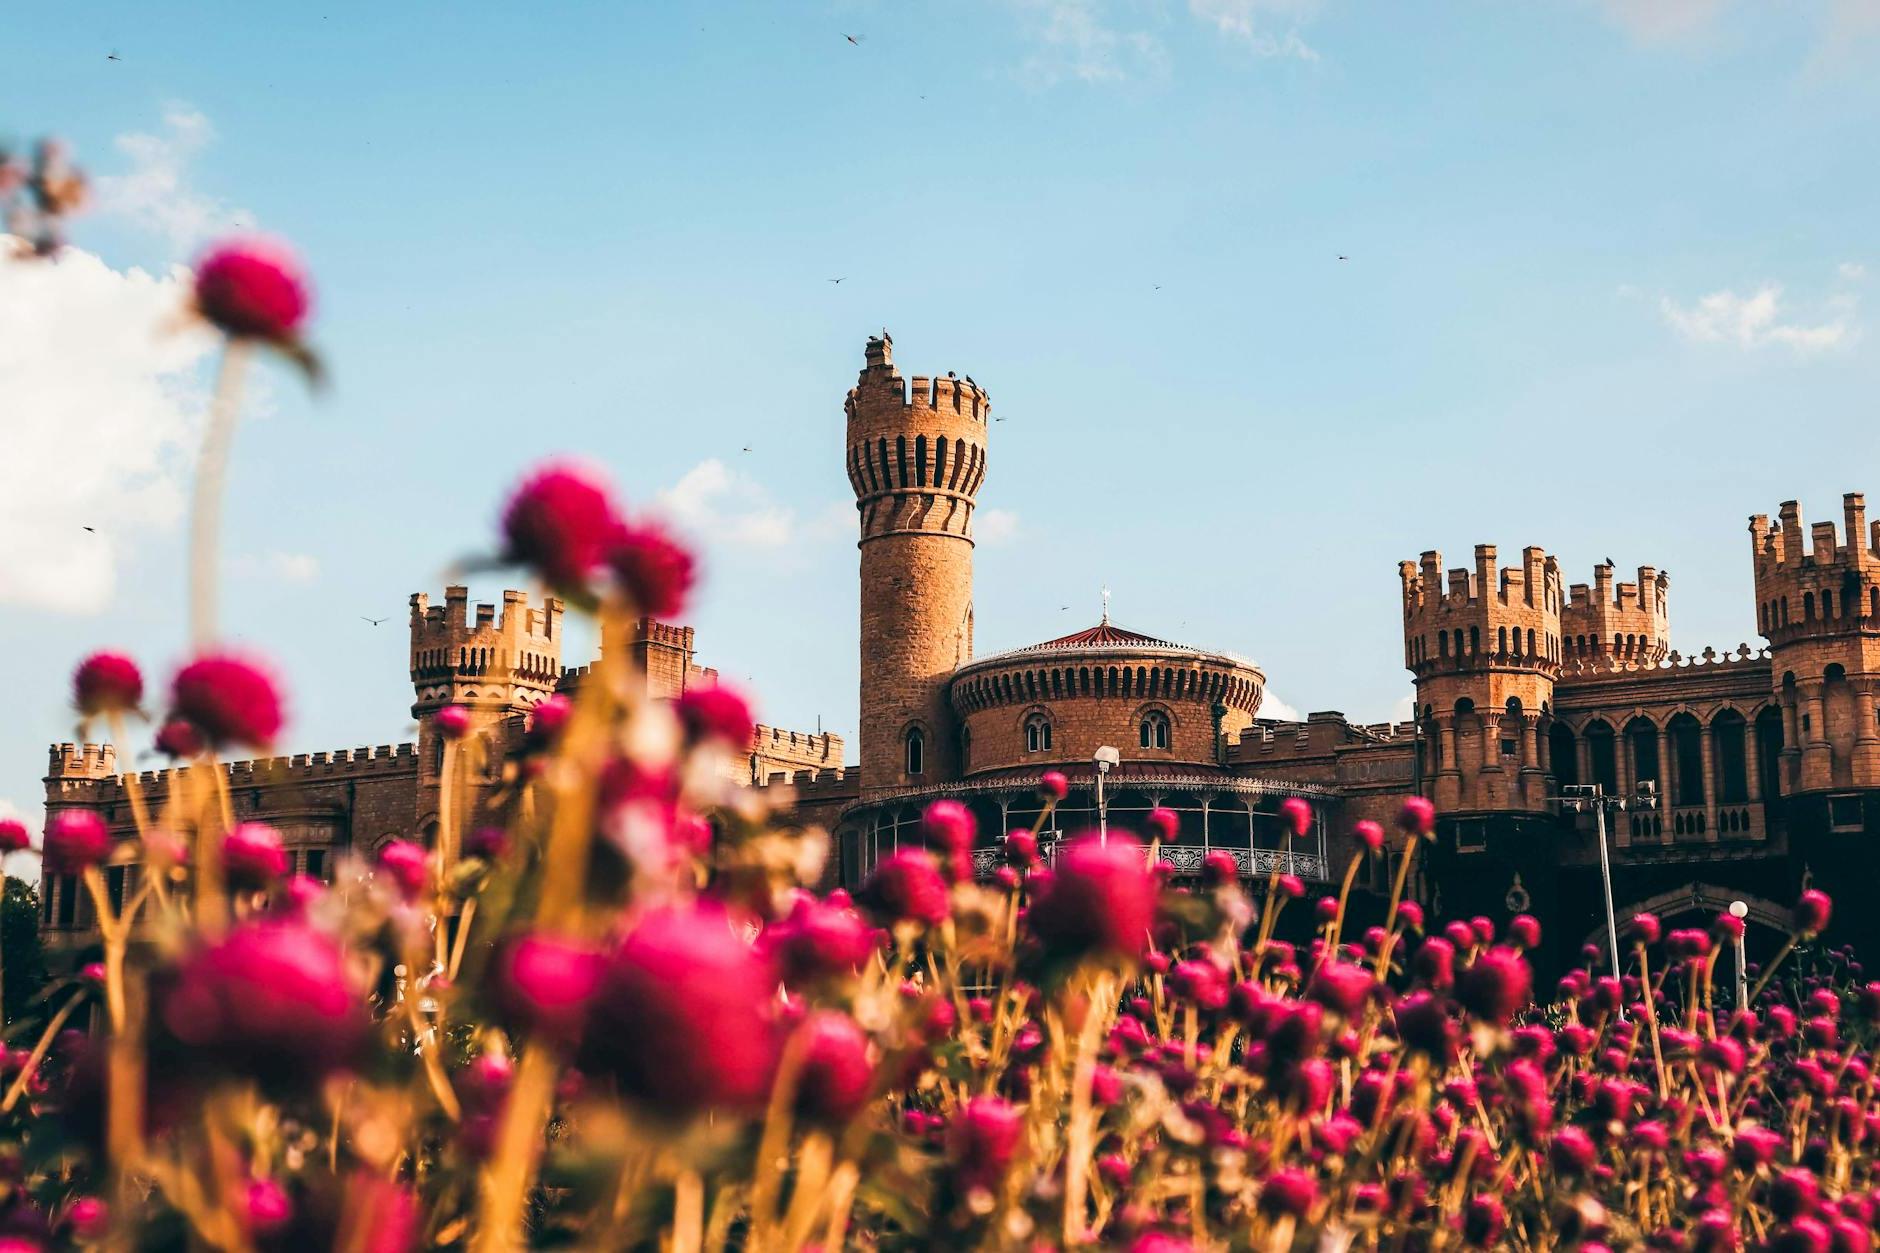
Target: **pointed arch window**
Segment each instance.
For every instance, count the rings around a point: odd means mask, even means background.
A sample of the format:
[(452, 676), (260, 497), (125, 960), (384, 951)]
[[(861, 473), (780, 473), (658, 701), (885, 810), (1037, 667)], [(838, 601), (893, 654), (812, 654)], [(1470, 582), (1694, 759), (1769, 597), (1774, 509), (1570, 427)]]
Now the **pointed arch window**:
[(925, 758), (925, 734), (919, 727), (908, 729), (904, 739), (905, 773), (911, 776), (924, 774)]

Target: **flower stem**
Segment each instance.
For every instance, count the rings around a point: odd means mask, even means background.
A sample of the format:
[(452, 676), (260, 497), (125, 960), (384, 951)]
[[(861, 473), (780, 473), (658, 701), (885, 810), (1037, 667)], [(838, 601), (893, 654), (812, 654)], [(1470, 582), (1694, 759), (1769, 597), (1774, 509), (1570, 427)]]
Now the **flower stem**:
[(1801, 937), (1797, 933), (1790, 935), (1782, 948), (1767, 965), (1749, 994), (1748, 1005), (1754, 1005), (1780, 965), (1792, 952)]
[(199, 455), (190, 516), (190, 610), (189, 635), (192, 647), (199, 650), (209, 646), (216, 634), (217, 599), (215, 565), (224, 477), (237, 414), (242, 378), (250, 349), (244, 340), (232, 339), (224, 347), (202, 447)]

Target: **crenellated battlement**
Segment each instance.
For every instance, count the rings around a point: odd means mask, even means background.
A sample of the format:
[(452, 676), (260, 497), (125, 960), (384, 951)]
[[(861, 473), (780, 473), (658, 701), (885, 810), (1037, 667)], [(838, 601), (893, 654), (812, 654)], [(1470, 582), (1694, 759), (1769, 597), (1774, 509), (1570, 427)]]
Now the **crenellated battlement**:
[(1557, 662), (1562, 592), (1558, 562), (1536, 546), (1523, 548), (1520, 565), (1498, 568), (1496, 546), (1483, 544), (1474, 548), (1474, 568), (1443, 569), (1441, 552), (1425, 551), (1418, 562), (1400, 562), (1407, 667), (1420, 675), (1445, 670), (1517, 666), (1547, 670)]
[(1640, 664), (1654, 664), (1665, 656), (1668, 645), (1668, 575), (1651, 566), (1638, 566), (1636, 583), (1615, 582), (1615, 567), (1603, 564), (1595, 569), (1593, 585), (1573, 584), (1559, 616), (1564, 656), (1569, 659), (1617, 658)]
[[(217, 763), (229, 787), (238, 788), (388, 776), (418, 771), (417, 745), (408, 743), (382, 745)], [(127, 777), (135, 777), (142, 791), (155, 802), (165, 795), (172, 775), (185, 774), (195, 767), (183, 766), (173, 770), (146, 770), (120, 775), (116, 770), (115, 746), (95, 743), (50, 745), (48, 790), (80, 796), (88, 803), (111, 803), (120, 798)]]
[(1759, 629), (1776, 646), (1807, 638), (1880, 631), (1880, 521), (1867, 523), (1863, 493), (1854, 492), (1843, 496), (1843, 525), (1839, 533), (1834, 522), (1818, 522), (1809, 527), (1805, 541), (1803, 517), (1797, 501), (1784, 501), (1773, 524), (1765, 514), (1753, 515), (1749, 521)]
[(752, 751), (769, 756), (785, 756), (799, 760), (815, 759), (840, 761), (843, 744), (842, 736), (827, 732), (811, 733), (794, 731), (758, 724), (754, 729)]
[(990, 395), (970, 378), (961, 378), (951, 371), (944, 377), (913, 376), (911, 383), (901, 375), (892, 361), (892, 338), (884, 331), (881, 336), (870, 337), (865, 348), (865, 365), (845, 401), (845, 411), (852, 420), (872, 407), (896, 404), (908, 409), (922, 409), (969, 418), (983, 426), (990, 418)]
[(1732, 649), (1719, 649), (1707, 646), (1699, 654), (1688, 655), (1673, 649), (1655, 659), (1631, 658), (1604, 653), (1565, 659), (1557, 680), (1562, 686), (1620, 675), (1650, 675), (1697, 669), (1718, 670), (1728, 667), (1769, 667), (1771, 656), (1770, 650), (1753, 648), (1745, 642)]
[(755, 785), (760, 788), (788, 789), (797, 804), (821, 801), (852, 799), (860, 793), (860, 770), (837, 768), (832, 769), (774, 770)]
[(422, 591), (410, 597), (410, 672), (418, 697), (413, 712), (419, 715), (452, 702), (490, 706), (537, 700), (551, 692), (561, 680), (562, 600), (549, 596), (540, 607), (530, 607), (526, 592), (505, 590), (501, 607), (479, 602), (472, 618), (466, 586), (447, 586), (444, 605), (434, 606)]

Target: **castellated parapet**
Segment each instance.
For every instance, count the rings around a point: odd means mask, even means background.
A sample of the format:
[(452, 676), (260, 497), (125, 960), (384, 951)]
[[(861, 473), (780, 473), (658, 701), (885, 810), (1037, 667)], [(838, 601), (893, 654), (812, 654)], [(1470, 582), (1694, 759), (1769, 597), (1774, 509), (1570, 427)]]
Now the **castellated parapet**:
[(1615, 570), (1610, 564), (1595, 568), (1593, 585), (1573, 584), (1560, 615), (1563, 658), (1597, 664), (1600, 659), (1655, 666), (1668, 652), (1668, 575), (1649, 565), (1637, 568), (1637, 582), (1614, 584)]
[(550, 596), (540, 608), (532, 608), (524, 591), (505, 590), (500, 613), (495, 605), (480, 602), (470, 618), (467, 587), (454, 585), (446, 588), (444, 606), (431, 606), (425, 592), (410, 597), (410, 671), (416, 695), (413, 714), (421, 718), (448, 704), (464, 705), (476, 711), (505, 712), (529, 708), (553, 692), (561, 676), (562, 600)]
[(1784, 785), (1797, 792), (1880, 785), (1880, 731), (1876, 725), (1876, 694), (1880, 689), (1880, 522), (1868, 525), (1862, 493), (1847, 493), (1843, 499), (1843, 527), (1839, 535), (1833, 522), (1816, 523), (1806, 532), (1798, 502), (1782, 502), (1774, 525), (1761, 513), (1749, 521), (1759, 631), (1770, 640), (1772, 655), (1772, 681), (1784, 714)]
[(866, 343), (864, 367), (845, 400), (847, 472), (857, 499), (860, 555), (860, 759), (869, 790), (887, 790), (958, 777), (961, 757), (958, 724), (945, 696), (952, 671), (972, 657), (972, 521), (976, 496), (986, 474), (989, 397), (971, 378), (914, 376), (910, 384), (893, 365), (891, 338), (884, 332)]
[(1547, 803), (1539, 720), (1550, 709), (1561, 658), (1562, 585), (1557, 562), (1537, 546), (1523, 549), (1521, 565), (1498, 571), (1494, 545), (1476, 545), (1473, 568), (1444, 571), (1440, 552), (1425, 551), (1418, 562), (1401, 562), (1406, 666), (1415, 674), (1419, 718), (1426, 723), (1436, 750), (1433, 765), (1434, 800), (1442, 810), (1544, 809)]

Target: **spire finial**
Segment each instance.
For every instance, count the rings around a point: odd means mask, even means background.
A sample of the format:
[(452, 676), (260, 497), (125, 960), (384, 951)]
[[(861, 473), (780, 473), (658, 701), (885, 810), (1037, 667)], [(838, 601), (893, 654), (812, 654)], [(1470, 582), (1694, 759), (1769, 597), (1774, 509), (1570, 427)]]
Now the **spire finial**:
[(1108, 625), (1109, 621), (1109, 604), (1111, 593), (1107, 585), (1102, 588), (1101, 594), (1102, 598), (1102, 625)]

